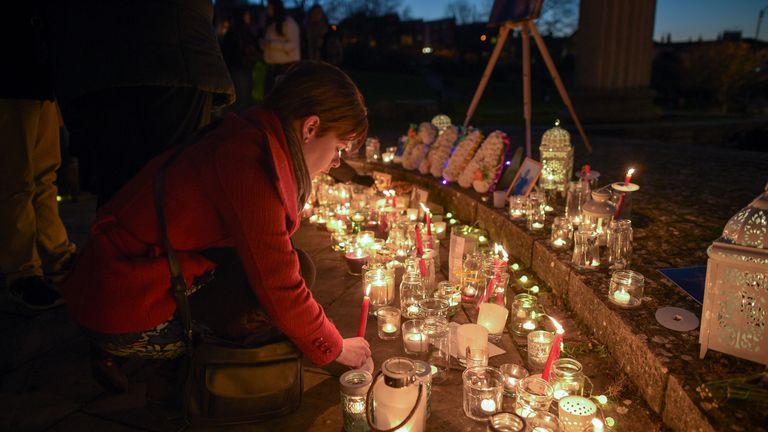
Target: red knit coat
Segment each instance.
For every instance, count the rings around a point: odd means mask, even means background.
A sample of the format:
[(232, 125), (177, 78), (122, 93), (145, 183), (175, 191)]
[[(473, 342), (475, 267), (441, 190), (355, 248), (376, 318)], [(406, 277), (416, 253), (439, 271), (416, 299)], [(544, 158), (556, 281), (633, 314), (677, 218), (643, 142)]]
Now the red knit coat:
[[(316, 364), (325, 364), (337, 358), (342, 348), (342, 337), (311, 294), (299, 272), (299, 260), (289, 238), (299, 226), (295, 179), (285, 137), (276, 116), (271, 112), (255, 108), (240, 115), (228, 114), (219, 127), (183, 152), (167, 170), (165, 200), (169, 239), (178, 253), (186, 283), (216, 266), (197, 252), (214, 247), (235, 247), (243, 264), (251, 286), (261, 305), (281, 331), (285, 334)], [(153, 194), (156, 171), (174, 150), (170, 150), (154, 159), (107, 204), (99, 210), (88, 240), (62, 290), (69, 310), (78, 324), (94, 331), (113, 334), (147, 330), (169, 319), (175, 310), (175, 302), (169, 289), (170, 276), (161, 241)]]

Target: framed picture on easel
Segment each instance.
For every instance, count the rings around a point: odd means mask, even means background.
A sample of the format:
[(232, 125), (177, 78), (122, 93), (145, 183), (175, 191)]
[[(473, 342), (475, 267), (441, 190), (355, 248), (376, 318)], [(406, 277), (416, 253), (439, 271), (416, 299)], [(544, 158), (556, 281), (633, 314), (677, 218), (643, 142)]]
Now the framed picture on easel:
[(515, 177), (507, 191), (507, 196), (513, 196), (517, 195), (528, 196), (535, 185), (541, 173), (542, 167), (542, 163), (530, 158), (526, 158), (523, 162)]
[(500, 25), (510, 21), (515, 21), (534, 20), (539, 18), (543, 3), (543, 0), (495, 0), (490, 13), (489, 20), (489, 25)]

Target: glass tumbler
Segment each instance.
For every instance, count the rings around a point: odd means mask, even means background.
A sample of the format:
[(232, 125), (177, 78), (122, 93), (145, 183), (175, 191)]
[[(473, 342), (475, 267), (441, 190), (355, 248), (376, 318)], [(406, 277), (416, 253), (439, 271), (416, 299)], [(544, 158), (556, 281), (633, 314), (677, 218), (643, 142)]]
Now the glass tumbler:
[(466, 369), (462, 374), (463, 388), (463, 407), (465, 415), (473, 420), (482, 421), (488, 421), (489, 417), (501, 409), (503, 393), (503, 378), (501, 372), (496, 368), (485, 366), (479, 366)]
[(487, 432), (523, 432), (526, 428), (526, 423), (523, 418), (513, 413), (507, 412), (496, 412), (489, 420)]
[(395, 339), (399, 336), (400, 330), (401, 314), (399, 309), (391, 306), (385, 306), (378, 309), (375, 314), (377, 318), (377, 332), (380, 339), (385, 340), (391, 340)]
[(534, 295), (523, 293), (515, 296), (511, 309), (511, 326), (514, 333), (519, 336), (525, 336), (530, 332), (536, 329), (538, 316), (537, 313), (538, 300)]
[(402, 324), (402, 334), (404, 350), (407, 354), (422, 354), (427, 352), (428, 348), (428, 342), (427, 337), (424, 333), (424, 320), (416, 319), (407, 321)]
[(526, 210), (528, 230), (534, 230), (543, 229), (546, 218), (545, 208), (546, 202), (542, 196), (531, 194), (528, 198)]
[(413, 272), (408, 272), (403, 277), (400, 286), (400, 307), (402, 316), (406, 318), (416, 318), (420, 317), (420, 310), (418, 304), (418, 302), (426, 297), (426, 291), (424, 287), (423, 280), (419, 273)]
[(581, 226), (578, 232), (574, 233), (574, 248), (572, 258), (572, 264), (577, 268), (583, 270), (593, 270), (598, 268), (600, 264), (598, 233), (594, 231)]
[(395, 289), (395, 276), (393, 268), (387, 268), (383, 266), (378, 266), (366, 270), (364, 274), (364, 288), (370, 285), (370, 303), (373, 314), (379, 308), (390, 304), (394, 297)]
[(423, 332), (428, 342), (427, 360), (431, 367), (432, 379), (433, 383), (441, 383), (447, 379), (450, 368), (450, 359), (451, 355), (450, 342), (450, 331), (448, 322), (446, 318), (438, 317), (426, 318), (423, 327)]
[(542, 370), (547, 360), (551, 346), (554, 340), (554, 334), (543, 330), (531, 331), (527, 336), (527, 341), (528, 361), (529, 367), (533, 370)]
[(345, 432), (366, 432), (370, 430), (367, 423), (366, 416), (366, 410), (367, 392), (373, 380), (372, 376), (369, 372), (362, 370), (350, 370), (341, 375), (340, 380), (341, 389), (340, 394), (343, 419), (343, 427)]
[(461, 294), (459, 286), (448, 281), (440, 281), (433, 296), (436, 298), (447, 302), (449, 306), (447, 313), (448, 317), (452, 317), (458, 309), (461, 299)]
[(417, 303), (419, 307), (421, 316), (423, 318), (439, 318), (437, 317), (447, 318), (448, 316), (449, 305), (447, 301), (434, 298), (426, 298), (418, 301)]
[(520, 195), (516, 196), (511, 196), (509, 199), (509, 217), (514, 220), (517, 220), (525, 218), (526, 212), (527, 197)]
[(554, 248), (564, 248), (570, 245), (572, 236), (573, 230), (570, 220), (564, 216), (558, 216), (553, 219), (551, 234), (551, 243)]
[(529, 372), (523, 366), (511, 363), (500, 365), (500, 370), (504, 377), (504, 395), (510, 397), (516, 397), (517, 387), (520, 381), (525, 377), (529, 376)]
[(583, 395), (588, 384), (587, 394), (591, 394), (592, 388), (592, 382), (584, 375), (583, 368), (580, 362), (570, 358), (559, 358), (553, 362), (551, 374), (549, 381), (553, 388), (553, 396), (557, 401), (565, 397), (574, 395), (581, 396)]

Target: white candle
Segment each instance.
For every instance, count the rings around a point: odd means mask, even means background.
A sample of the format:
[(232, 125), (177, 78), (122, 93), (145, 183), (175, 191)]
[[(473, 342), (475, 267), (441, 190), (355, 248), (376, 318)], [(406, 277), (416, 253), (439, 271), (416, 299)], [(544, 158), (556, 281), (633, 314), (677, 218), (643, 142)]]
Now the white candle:
[(540, 229), (544, 227), (544, 224), (539, 222), (535, 222), (531, 224), (532, 229)]
[(413, 304), (407, 307), (407, 312), (412, 315), (417, 315), (419, 312), (419, 308), (417, 305)]
[(428, 345), (426, 342), (426, 338), (423, 334), (419, 333), (412, 333), (410, 334), (404, 335), (404, 343), (406, 350), (410, 352), (414, 352), (418, 353), (426, 351)]
[(561, 247), (565, 245), (566, 241), (560, 238), (558, 238), (553, 241), (553, 245), (557, 247)]
[(408, 219), (413, 222), (417, 220), (418, 218), (419, 210), (415, 208), (408, 208), (406, 211)]
[(472, 286), (467, 286), (464, 291), (465, 296), (470, 297), (474, 297), (476, 293), (476, 289)]
[(479, 313), (477, 323), (486, 328), (490, 334), (495, 334), (497, 335), (503, 333), (504, 327), (508, 314), (506, 307), (497, 304), (489, 303), (482, 303), (479, 309)]
[(524, 329), (529, 330), (533, 330), (536, 328), (536, 324), (532, 321), (525, 321), (522, 326)]
[(625, 304), (623, 305), (629, 304), (629, 303), (631, 299), (631, 295), (627, 292), (622, 289), (618, 290), (613, 293), (613, 297), (614, 301), (620, 304)]
[(398, 327), (391, 323), (385, 323), (382, 327), (382, 331), (385, 333), (392, 334), (396, 332)]
[(480, 405), (482, 410), (487, 413), (494, 413), (496, 410), (496, 404), (494, 400), (490, 399), (486, 399), (482, 400)]

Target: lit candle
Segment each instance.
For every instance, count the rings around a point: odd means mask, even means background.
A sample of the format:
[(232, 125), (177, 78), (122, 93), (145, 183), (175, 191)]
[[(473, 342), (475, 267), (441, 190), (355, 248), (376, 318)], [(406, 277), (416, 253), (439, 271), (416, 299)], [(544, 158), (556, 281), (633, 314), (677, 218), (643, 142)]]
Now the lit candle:
[(486, 328), (490, 334), (498, 335), (503, 333), (504, 328), (508, 314), (507, 308), (501, 305), (490, 303), (481, 303), (479, 309), (479, 313), (477, 321), (478, 324)]
[(423, 204), (425, 203), (420, 203), (420, 205), (422, 209), (425, 213), (425, 221), (427, 228), (427, 235), (430, 236), (432, 235), (431, 224), (431, 215), (429, 209)]
[(391, 323), (386, 323), (382, 326), (382, 330), (384, 333), (393, 334), (397, 332), (397, 326)]
[(536, 324), (532, 321), (525, 321), (522, 326), (525, 330), (533, 330), (536, 328)]
[(410, 315), (414, 316), (418, 314), (419, 312), (419, 307), (415, 304), (413, 304), (407, 307), (407, 311)]
[(540, 229), (544, 227), (544, 224), (539, 222), (533, 222), (531, 225), (532, 229)]
[(552, 345), (549, 352), (549, 355), (545, 364), (542, 374), (542, 379), (549, 381), (551, 367), (553, 363), (559, 356), (560, 350), (560, 346), (565, 334), (563, 327), (553, 318), (549, 317), (552, 321), (556, 328), (556, 331)]
[(360, 247), (354, 252), (350, 252), (345, 255), (345, 259), (349, 268), (350, 273), (354, 275), (359, 275), (361, 272), (367, 258), (367, 256)]
[(561, 247), (565, 245), (565, 240), (561, 238), (558, 238), (553, 241), (553, 245), (556, 247)]
[(466, 297), (474, 297), (476, 294), (476, 289), (472, 286), (468, 286), (464, 288), (464, 293)]
[(635, 171), (635, 169), (634, 168), (630, 168), (627, 172), (625, 177), (624, 184), (626, 186), (627, 186), (631, 183), (631, 179), (633, 174)]
[(492, 399), (485, 399), (481, 401), (481, 409), (485, 412), (491, 414), (495, 413), (496, 409), (496, 402)]
[(591, 422), (593, 427), (593, 432), (603, 432), (604, 430), (604, 426), (603, 422), (599, 419), (595, 418), (593, 418)]
[(406, 211), (407, 216), (409, 220), (413, 222), (417, 221), (418, 217), (418, 209), (414, 208), (408, 208)]
[(371, 285), (369, 284), (366, 289), (362, 304), (359, 324), (357, 336), (360, 337), (364, 337), (367, 325), (368, 312), (370, 301), (370, 296)]
[(618, 290), (613, 293), (613, 297), (614, 301), (620, 304), (626, 305), (629, 304), (629, 303), (631, 299), (631, 295), (623, 289), (619, 289), (621, 290)]
[(413, 333), (411, 334), (404, 335), (404, 344), (407, 351), (415, 353), (425, 352), (426, 350), (425, 336), (421, 333)]

